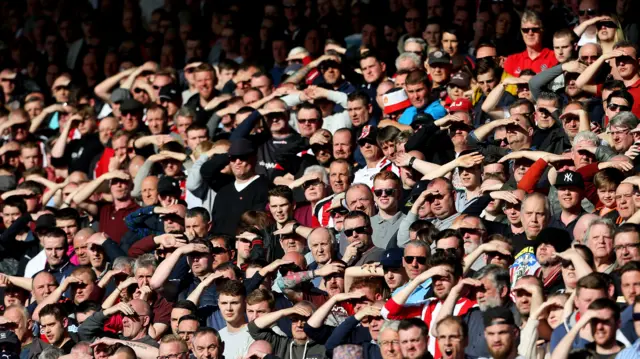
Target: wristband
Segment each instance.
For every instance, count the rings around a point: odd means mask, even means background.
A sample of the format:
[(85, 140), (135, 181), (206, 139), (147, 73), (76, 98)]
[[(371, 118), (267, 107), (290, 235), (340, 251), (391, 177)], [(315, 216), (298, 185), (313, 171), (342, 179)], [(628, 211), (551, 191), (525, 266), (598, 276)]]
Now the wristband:
[(411, 158), (408, 163), (408, 166), (411, 168), (413, 168), (413, 165), (416, 159), (416, 157), (411, 157)]
[(293, 234), (297, 234), (296, 231), (300, 226), (301, 225), (297, 222), (294, 222), (293, 227), (292, 225), (292, 230)]

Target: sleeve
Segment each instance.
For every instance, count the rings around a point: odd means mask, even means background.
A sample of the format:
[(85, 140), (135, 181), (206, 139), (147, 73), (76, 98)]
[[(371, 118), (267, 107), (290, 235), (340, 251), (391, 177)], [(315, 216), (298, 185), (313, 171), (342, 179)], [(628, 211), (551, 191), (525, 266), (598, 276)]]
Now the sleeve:
[(98, 311), (86, 319), (78, 328), (78, 335), (82, 341), (93, 342), (97, 338), (103, 337), (107, 333), (103, 330), (106, 317), (102, 311)]
[(414, 222), (418, 220), (418, 216), (412, 212), (410, 210), (402, 220), (401, 220), (397, 234), (397, 247), (404, 248), (406, 244), (410, 241), (409, 232), (409, 228)]
[(546, 86), (551, 82), (557, 77), (563, 74), (562, 65), (557, 65), (545, 71), (543, 71), (537, 74), (529, 80), (529, 85), (534, 101), (536, 100), (542, 91), (542, 88)]
[(259, 121), (262, 116), (256, 109), (231, 133), (230, 140), (232, 141), (239, 138), (246, 138), (250, 135), (251, 131), (255, 126), (255, 124)]
[(310, 339), (319, 344), (325, 344), (330, 336), (332, 331), (336, 328), (324, 324), (317, 328), (312, 327), (305, 323), (304, 327), (304, 331)]
[(348, 97), (346, 93), (335, 91), (328, 90), (327, 99), (328, 100), (337, 104), (341, 106), (346, 109), (348, 105)]
[(583, 178), (585, 186), (585, 196), (589, 201), (595, 205), (599, 202), (599, 198), (597, 195), (597, 190), (593, 182), (593, 178), (599, 170), (598, 163), (592, 163), (581, 168), (576, 171), (581, 174)]
[(131, 245), (128, 251), (128, 256), (132, 258), (136, 258), (144, 254), (152, 252), (156, 247), (154, 240), (152, 235), (145, 237)]
[(255, 340), (264, 340), (268, 342), (272, 345), (274, 354), (283, 357), (288, 349), (287, 347), (291, 339), (287, 337), (282, 337), (276, 334), (269, 328), (263, 329), (257, 327), (253, 321), (248, 324), (248, 330), (251, 337)]
[(204, 182), (212, 189), (217, 192), (224, 186), (233, 181), (234, 177), (230, 175), (221, 173), (221, 172), (229, 163), (229, 159), (227, 155), (223, 154), (219, 154), (214, 156), (204, 163), (200, 169), (200, 173)]
[(553, 330), (551, 337), (550, 344), (550, 352), (553, 352), (557, 346), (567, 333), (567, 330), (565, 326), (566, 325), (564, 322), (559, 326)]
[(290, 108), (294, 107), (302, 103), (299, 94), (290, 94), (285, 96), (284, 96), (280, 99)]
[(348, 115), (347, 111), (341, 111), (341, 112), (333, 114), (324, 118), (323, 119), (323, 123), (322, 128), (327, 130), (334, 134), (338, 130), (344, 128), (352, 128), (352, 123)]
[(328, 352), (331, 352), (333, 349), (342, 344), (351, 344), (347, 342), (351, 338), (351, 334), (355, 329), (360, 322), (356, 320), (354, 316), (350, 316), (341, 324), (335, 328), (327, 340), (325, 347)]
[(538, 332), (537, 328), (539, 321), (534, 318), (529, 318), (525, 326), (521, 331), (520, 336), (520, 343), (518, 346), (518, 354), (526, 358), (537, 358), (536, 347), (536, 343), (538, 339)]
[(532, 193), (535, 191), (537, 182), (539, 181), (547, 167), (548, 163), (543, 159), (540, 159), (535, 162), (525, 174), (521, 180), (518, 184), (518, 189), (524, 190), (527, 193)]
[(387, 320), (398, 320), (410, 318), (415, 317), (420, 317), (425, 306), (428, 302), (420, 303), (416, 305), (401, 305), (397, 303), (391, 297), (385, 304), (381, 312), (382, 317)]
[(106, 255), (112, 264), (114, 260), (119, 257), (126, 257), (127, 255), (120, 247), (116, 242), (109, 238), (108, 237), (104, 243), (103, 243), (102, 247), (104, 250)]
[(236, 83), (232, 81), (234, 80), (230, 80), (226, 83), (225, 83), (221, 91), (222, 94), (233, 94), (236, 88)]
[(201, 155), (193, 164), (191, 168), (188, 171), (186, 182), (186, 188), (193, 194), (200, 199), (204, 199), (206, 196), (208, 188), (204, 183), (200, 172), (202, 165), (208, 161), (208, 157), (205, 155)]
[(150, 161), (146, 160), (143, 164), (139, 169), (134, 179), (134, 187), (131, 192), (131, 196), (135, 198), (141, 198), (142, 183), (145, 178), (150, 174), (154, 163)]
[(125, 223), (130, 230), (140, 237), (144, 237), (150, 234), (150, 229), (145, 224), (145, 222), (153, 213), (154, 206), (147, 206), (134, 211), (125, 217)]
[(209, 136), (209, 138), (213, 138), (215, 137), (215, 133), (221, 120), (221, 117), (219, 116), (214, 112), (209, 119), (206, 124), (207, 129)]
[(471, 203), (464, 209), (463, 213), (469, 215), (475, 216), (479, 216), (489, 203), (492, 200), (490, 194), (484, 194)]
[(32, 219), (31, 215), (27, 214), (20, 217), (5, 230), (0, 237), (0, 243), (7, 248), (16, 242), (15, 236), (18, 234), (30, 228), (28, 226)]
[(416, 132), (411, 136), (405, 145), (405, 150), (408, 152), (413, 150), (417, 150), (422, 152), (422, 150), (425, 145), (434, 134), (438, 130), (434, 124), (430, 123), (430, 124), (423, 126)]
[(515, 65), (515, 60), (514, 53), (513, 55), (509, 55), (506, 59), (503, 66), (505, 73), (506, 73), (512, 76), (516, 76), (514, 69)]

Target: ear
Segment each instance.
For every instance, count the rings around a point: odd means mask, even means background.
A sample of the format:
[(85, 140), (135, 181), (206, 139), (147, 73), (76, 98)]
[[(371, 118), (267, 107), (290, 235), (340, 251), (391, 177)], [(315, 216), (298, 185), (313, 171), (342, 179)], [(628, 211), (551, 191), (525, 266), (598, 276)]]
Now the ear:
[(207, 224), (207, 232), (210, 232), (212, 228), (213, 224), (212, 220), (211, 222), (210, 220)]
[(501, 297), (504, 298), (508, 296), (509, 292), (509, 288), (506, 286), (502, 288), (501, 293)]
[(383, 62), (381, 62), (381, 67), (383, 74), (386, 70), (386, 64)]
[(67, 328), (69, 323), (69, 322), (68, 318), (65, 317), (62, 322), (64, 328)]
[(367, 106), (367, 110), (370, 115), (372, 112), (372, 104), (370, 104)]

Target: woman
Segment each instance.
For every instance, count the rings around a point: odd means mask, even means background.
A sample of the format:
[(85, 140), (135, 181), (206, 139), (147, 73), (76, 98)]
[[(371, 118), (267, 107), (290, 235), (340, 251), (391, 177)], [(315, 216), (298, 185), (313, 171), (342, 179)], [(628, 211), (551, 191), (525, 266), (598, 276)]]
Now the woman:
[(626, 39), (622, 28), (616, 16), (603, 16), (599, 22), (598, 20), (595, 24), (597, 31), (597, 38), (598, 42), (602, 48), (603, 54), (605, 54), (613, 50), (614, 44), (620, 41), (624, 41)]

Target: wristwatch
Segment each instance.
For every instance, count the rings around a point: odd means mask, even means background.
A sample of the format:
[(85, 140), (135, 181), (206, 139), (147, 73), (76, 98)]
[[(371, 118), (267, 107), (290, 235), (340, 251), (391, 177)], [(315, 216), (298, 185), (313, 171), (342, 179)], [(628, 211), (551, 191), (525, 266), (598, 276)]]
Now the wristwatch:
[(408, 163), (408, 165), (411, 169), (413, 166), (413, 164), (416, 159), (416, 157), (411, 157), (411, 158)]
[(292, 230), (293, 234), (296, 234), (296, 231), (299, 226), (300, 228), (300, 224), (298, 222), (294, 222), (293, 227), (292, 225)]

